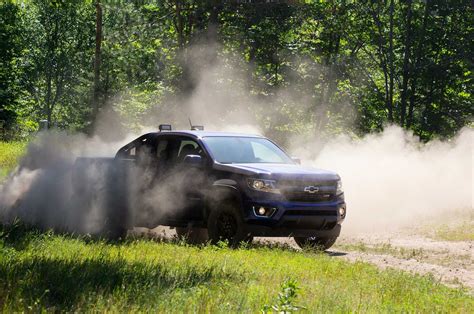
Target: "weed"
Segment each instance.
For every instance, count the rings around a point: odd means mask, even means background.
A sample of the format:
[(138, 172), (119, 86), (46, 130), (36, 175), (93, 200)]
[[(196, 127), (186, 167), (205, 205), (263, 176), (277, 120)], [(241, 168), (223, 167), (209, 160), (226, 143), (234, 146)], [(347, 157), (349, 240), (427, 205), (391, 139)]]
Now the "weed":
[(297, 285), (297, 281), (293, 279), (286, 279), (281, 285), (281, 290), (278, 294), (277, 302), (273, 305), (269, 306), (270, 305), (265, 305), (262, 309), (262, 313), (267, 313), (273, 310), (279, 313), (289, 313), (297, 311), (305, 308), (296, 304), (295, 303), (297, 296), (297, 292), (299, 289)]

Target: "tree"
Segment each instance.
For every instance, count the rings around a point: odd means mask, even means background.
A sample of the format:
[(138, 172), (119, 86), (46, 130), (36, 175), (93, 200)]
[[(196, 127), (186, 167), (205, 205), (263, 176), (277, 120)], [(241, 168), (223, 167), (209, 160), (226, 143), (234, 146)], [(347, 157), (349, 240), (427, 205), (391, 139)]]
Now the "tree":
[(17, 63), (22, 47), (20, 40), (20, 35), (21, 29), (19, 23), (19, 12), (18, 7), (10, 3), (5, 3), (0, 5), (0, 128), (2, 137), (9, 137), (9, 132), (14, 126), (18, 115), (16, 111), (19, 105), (18, 99), (20, 92), (20, 88), (18, 81), (21, 74), (21, 70)]
[(94, 70), (94, 80), (93, 101), (93, 110), (92, 119), (95, 119), (99, 110), (100, 78), (101, 56), (102, 29), (102, 9), (101, 5), (100, 0), (96, 0), (95, 6), (96, 8), (95, 45)]

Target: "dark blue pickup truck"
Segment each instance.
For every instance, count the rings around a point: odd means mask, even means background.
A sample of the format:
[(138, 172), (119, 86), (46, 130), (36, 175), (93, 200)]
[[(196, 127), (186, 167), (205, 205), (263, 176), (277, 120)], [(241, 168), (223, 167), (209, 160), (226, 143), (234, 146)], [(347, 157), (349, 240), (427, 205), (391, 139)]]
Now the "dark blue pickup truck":
[(112, 209), (108, 215), (108, 230), (115, 236), (119, 236), (133, 226), (154, 228), (159, 225), (175, 227), (178, 235), (185, 237), (192, 242), (210, 241), (214, 243), (224, 239), (232, 246), (244, 241), (251, 241), (254, 236), (277, 237), (293, 236), (298, 245), (326, 249), (333, 245), (340, 232), (342, 223), (346, 215), (346, 206), (339, 175), (329, 171), (302, 167), (297, 159), (290, 158), (282, 149), (269, 139), (258, 135), (216, 132), (207, 132), (202, 130), (172, 131), (170, 125), (160, 125), (160, 131), (143, 135), (121, 148), (113, 159), (78, 159), (76, 176), (82, 175), (81, 166), (101, 163), (109, 165), (107, 207)]

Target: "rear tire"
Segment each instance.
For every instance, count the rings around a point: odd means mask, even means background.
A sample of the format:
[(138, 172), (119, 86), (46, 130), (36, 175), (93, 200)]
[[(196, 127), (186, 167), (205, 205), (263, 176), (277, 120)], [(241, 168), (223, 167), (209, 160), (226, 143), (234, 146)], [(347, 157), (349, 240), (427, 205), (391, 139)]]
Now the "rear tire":
[(294, 239), (297, 244), (300, 248), (309, 248), (317, 250), (321, 250), (324, 251), (330, 248), (336, 242), (337, 238), (338, 237), (294, 237)]
[(184, 239), (187, 242), (191, 244), (203, 244), (207, 242), (209, 238), (207, 229), (203, 228), (190, 228), (176, 227), (175, 230), (177, 235), (180, 239)]
[(207, 223), (209, 239), (212, 244), (216, 244), (220, 241), (227, 241), (230, 247), (237, 247), (242, 242), (250, 243), (252, 241), (252, 237), (247, 233), (245, 231), (243, 220), (238, 211), (238, 206), (231, 204), (222, 204), (212, 210), (209, 215)]
[(119, 226), (114, 226), (108, 225), (106, 230), (103, 231), (103, 235), (102, 236), (106, 239), (112, 241), (124, 240), (126, 238), (128, 230), (126, 228)]

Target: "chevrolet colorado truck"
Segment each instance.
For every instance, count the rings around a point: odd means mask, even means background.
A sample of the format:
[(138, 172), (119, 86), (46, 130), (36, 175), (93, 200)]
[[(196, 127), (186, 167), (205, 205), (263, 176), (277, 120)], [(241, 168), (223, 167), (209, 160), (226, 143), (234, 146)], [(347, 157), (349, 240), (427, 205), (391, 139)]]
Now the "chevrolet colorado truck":
[(346, 215), (346, 206), (339, 175), (331, 171), (302, 167), (298, 159), (289, 157), (278, 145), (263, 136), (244, 134), (204, 131), (202, 127), (195, 127), (190, 130), (172, 131), (170, 125), (160, 125), (160, 131), (142, 135), (117, 151), (115, 158), (77, 158), (74, 176), (77, 182), (76, 188), (84, 193), (98, 194), (94, 184), (86, 183), (79, 178), (91, 172), (98, 174), (107, 195), (102, 201), (107, 210), (104, 225), (111, 237), (122, 237), (131, 227), (144, 227), (153, 228), (159, 225), (169, 226), (176, 229), (177, 234), (192, 242), (209, 241), (213, 243), (223, 240), (234, 246), (241, 242), (251, 241), (254, 236), (275, 237), (293, 237), (299, 246), (327, 249), (333, 245), (340, 233), (342, 223)]

